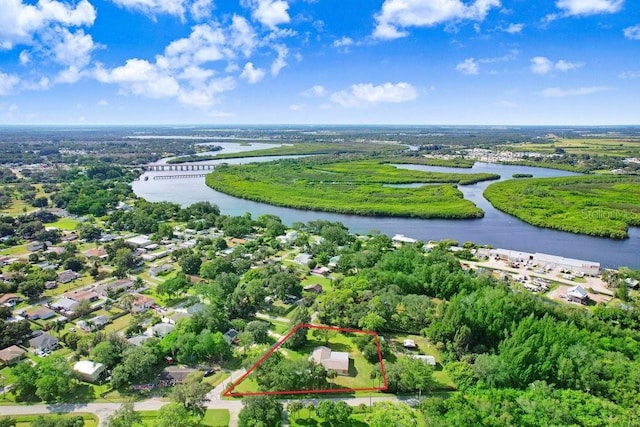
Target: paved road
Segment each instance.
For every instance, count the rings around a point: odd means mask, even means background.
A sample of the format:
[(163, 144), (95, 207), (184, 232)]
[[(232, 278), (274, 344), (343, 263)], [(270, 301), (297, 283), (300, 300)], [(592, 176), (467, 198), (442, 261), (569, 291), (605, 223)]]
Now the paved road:
[[(122, 405), (118, 403), (81, 403), (79, 404), (50, 404), (0, 406), (0, 412), (4, 415), (35, 415), (53, 413), (76, 413), (83, 412), (97, 415), (101, 426), (106, 426), (106, 419)], [(412, 397), (399, 397), (391, 395), (373, 395), (370, 397), (342, 398), (332, 398), (326, 399), (312, 398), (303, 400), (304, 404), (311, 402), (317, 405), (321, 400), (344, 401), (351, 406), (367, 405), (379, 402), (388, 401), (395, 402), (402, 401), (406, 403), (415, 403), (416, 399)], [(238, 415), (242, 407), (242, 402), (238, 400), (227, 400), (213, 399), (208, 402), (207, 409), (228, 409), (230, 414), (230, 427), (238, 427)], [(136, 411), (144, 411), (157, 410), (169, 402), (165, 400), (155, 399), (149, 399), (141, 402), (136, 402), (134, 406)], [(281, 400), (284, 405), (292, 400)]]

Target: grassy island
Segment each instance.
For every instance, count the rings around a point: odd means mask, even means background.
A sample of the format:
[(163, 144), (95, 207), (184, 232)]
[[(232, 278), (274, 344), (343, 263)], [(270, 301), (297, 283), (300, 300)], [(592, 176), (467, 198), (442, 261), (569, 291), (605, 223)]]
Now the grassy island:
[(541, 178), (522, 180), (509, 180), (492, 184), (485, 190), (484, 195), (495, 207), (533, 225), (576, 233), (609, 238), (626, 238), (629, 226), (640, 226), (640, 176), (592, 175), (554, 178)]
[[(207, 176), (206, 183), (211, 188), (237, 197), (286, 207), (369, 216), (394, 216), (424, 218), (445, 218), (458, 219), (483, 217), (483, 211), (464, 198), (456, 186), (487, 180), (498, 179), (498, 175), (482, 173), (476, 174), (462, 174), (427, 172), (400, 169), (387, 164), (388, 159), (374, 159), (343, 161), (304, 158), (245, 165), (223, 165)], [(392, 185), (416, 184), (430, 184), (417, 187), (388, 187)]]

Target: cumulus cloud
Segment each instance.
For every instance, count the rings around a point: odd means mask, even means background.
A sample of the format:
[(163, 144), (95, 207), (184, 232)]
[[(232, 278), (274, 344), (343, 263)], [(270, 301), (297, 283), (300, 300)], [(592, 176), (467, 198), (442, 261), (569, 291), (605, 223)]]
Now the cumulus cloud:
[(214, 5), (212, 0), (111, 0), (114, 4), (126, 9), (138, 11), (150, 17), (154, 18), (158, 15), (166, 14), (175, 16), (184, 19), (187, 10), (195, 20), (201, 20), (210, 16)]
[[(235, 60), (238, 53), (251, 51), (254, 47), (254, 39), (249, 27), (243, 18), (236, 17), (227, 29), (216, 23), (200, 24), (193, 26), (189, 36), (175, 40), (168, 44), (161, 55), (157, 55), (154, 61), (132, 57), (123, 65), (110, 69), (99, 66), (94, 70), (93, 76), (99, 81), (118, 85), (121, 89), (121, 93), (151, 98), (172, 98), (185, 105), (208, 110), (213, 105), (220, 102), (223, 93), (235, 88), (235, 79), (231, 76), (219, 76), (216, 69), (230, 73), (238, 70)], [(264, 75), (264, 71), (256, 68), (248, 62), (240, 76), (251, 83), (256, 82)], [(226, 60), (226, 64), (215, 65)]]
[(636, 25), (634, 26), (628, 27), (623, 30), (623, 33), (626, 38), (633, 40), (640, 40), (640, 25)]
[(277, 53), (277, 58), (273, 62), (271, 66), (271, 72), (272, 76), (277, 76), (282, 69), (287, 65), (286, 58), (288, 55), (288, 48), (284, 45), (280, 44), (273, 46)]
[(17, 75), (0, 72), (0, 96), (4, 96), (10, 94), (20, 81), (19, 77)]
[(541, 56), (537, 56), (531, 59), (531, 64), (530, 68), (533, 73), (538, 74), (547, 74), (554, 70), (565, 72), (573, 70), (584, 66), (584, 63), (573, 62), (567, 61), (562, 59), (554, 62), (548, 58)]
[(19, 0), (3, 0), (0, 15), (0, 49), (10, 49), (16, 44), (32, 44), (34, 35), (53, 25), (64, 27), (74, 27), (88, 25), (92, 25), (96, 17), (96, 9), (86, 0), (82, 0), (74, 6), (65, 2), (49, 0), (41, 0), (35, 4), (26, 4)]
[(474, 58), (468, 58), (463, 61), (457, 64), (455, 69), (459, 72), (466, 75), (477, 75), (479, 72), (479, 67)]
[(324, 86), (320, 85), (314, 85), (314, 86), (306, 90), (301, 93), (302, 96), (310, 98), (313, 97), (323, 97), (327, 95), (327, 91)]
[(406, 27), (427, 27), (447, 22), (466, 20), (482, 21), (492, 8), (500, 7), (500, 0), (476, 0), (470, 3), (459, 0), (385, 0), (379, 13), (375, 15), (376, 26), (372, 35), (377, 39), (394, 39), (407, 36)]
[(505, 28), (503, 28), (503, 31), (510, 34), (520, 34), (524, 28), (525, 26), (524, 24), (520, 23), (511, 23)]
[(546, 74), (550, 72), (553, 68), (553, 62), (547, 58), (541, 56), (537, 56), (531, 59), (531, 71), (536, 74)]
[(615, 13), (621, 10), (625, 0), (557, 0), (556, 5), (562, 12), (564, 16), (583, 16), (607, 13)]
[(249, 22), (243, 17), (236, 15), (234, 15), (232, 19), (231, 32), (231, 43), (234, 48), (241, 50), (246, 57), (250, 56), (254, 50), (257, 44), (256, 35)]
[(416, 90), (411, 84), (404, 82), (394, 83), (388, 82), (381, 85), (374, 85), (370, 83), (356, 84), (352, 85), (349, 89), (334, 93), (330, 97), (331, 101), (344, 107), (361, 107), (374, 105), (382, 103), (398, 103), (410, 101), (416, 99), (418, 95)]
[(334, 47), (339, 48), (348, 47), (353, 45), (355, 41), (351, 38), (346, 36), (343, 36), (342, 38), (334, 40), (333, 45)]
[(254, 84), (262, 80), (266, 74), (264, 70), (259, 68), (255, 68), (252, 62), (247, 62), (244, 67), (243, 71), (240, 76), (250, 84)]
[(287, 1), (283, 0), (241, 0), (241, 6), (251, 9), (253, 18), (264, 25), (274, 30), (278, 24), (290, 23), (290, 17), (288, 13), (289, 5)]
[(553, 87), (544, 89), (540, 94), (545, 97), (550, 97), (555, 98), (588, 95), (609, 90), (611, 88), (603, 86), (591, 86), (589, 87), (565, 88)]

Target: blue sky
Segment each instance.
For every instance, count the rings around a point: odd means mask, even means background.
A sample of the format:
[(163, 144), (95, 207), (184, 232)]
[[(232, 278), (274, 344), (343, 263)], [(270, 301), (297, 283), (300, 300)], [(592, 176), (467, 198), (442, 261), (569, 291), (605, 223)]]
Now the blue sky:
[(640, 123), (640, 8), (636, 0), (127, 0), (0, 0), (0, 124), (375, 124), (608, 125)]

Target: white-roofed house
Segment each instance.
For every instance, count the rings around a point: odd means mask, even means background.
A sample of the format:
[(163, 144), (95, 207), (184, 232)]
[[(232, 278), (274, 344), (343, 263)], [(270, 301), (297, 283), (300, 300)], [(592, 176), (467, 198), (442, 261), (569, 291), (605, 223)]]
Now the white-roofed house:
[(577, 302), (581, 304), (585, 304), (590, 299), (587, 292), (582, 286), (578, 285), (567, 291), (567, 299), (572, 302)]
[(105, 371), (106, 367), (104, 364), (91, 361), (87, 360), (82, 360), (84, 361), (79, 361), (74, 364), (73, 369), (74, 373), (84, 381), (92, 383), (96, 382), (101, 374)]

